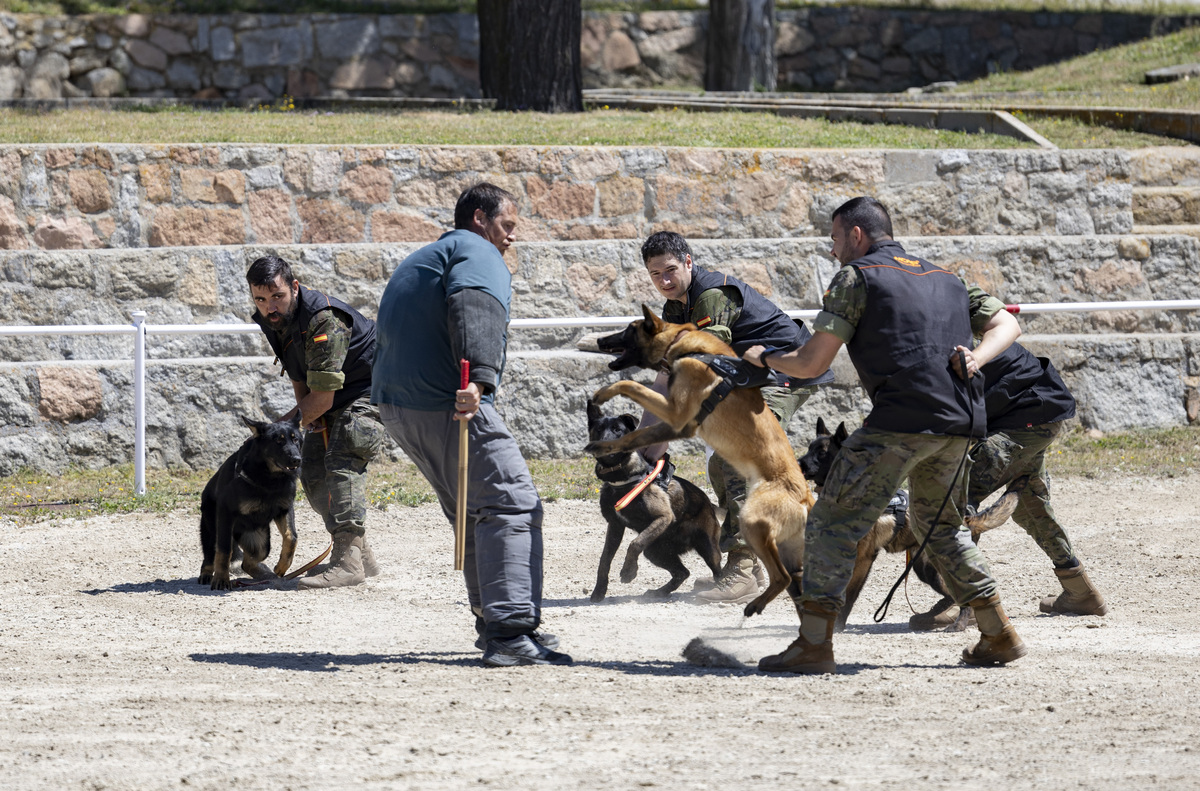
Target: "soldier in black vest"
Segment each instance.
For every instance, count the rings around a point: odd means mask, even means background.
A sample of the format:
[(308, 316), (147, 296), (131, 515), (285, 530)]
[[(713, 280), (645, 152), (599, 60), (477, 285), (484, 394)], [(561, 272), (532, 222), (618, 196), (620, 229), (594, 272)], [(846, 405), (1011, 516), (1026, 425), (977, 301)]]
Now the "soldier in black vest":
[[(657, 290), (667, 299), (662, 310), (663, 319), (672, 323), (693, 323), (730, 345), (739, 355), (754, 344), (792, 350), (806, 343), (812, 335), (802, 322), (790, 318), (755, 289), (734, 277), (693, 264), (690, 246), (680, 234), (663, 230), (652, 235), (642, 245), (642, 259)], [(698, 599), (716, 602), (746, 602), (757, 596), (766, 581), (761, 565), (739, 533), (739, 514), (746, 497), (746, 481), (722, 458), (713, 454), (708, 463), (709, 480), (726, 512), (720, 550), (729, 553), (714, 586), (706, 590), (698, 582)], [(765, 387), (761, 390), (767, 406), (784, 427), (819, 386), (833, 381), (833, 374), (827, 370), (812, 378), (792, 380), (786, 387)], [(657, 445), (643, 452), (652, 461), (659, 459), (667, 448)], [(666, 393), (666, 374), (661, 374), (654, 386), (659, 392)], [(657, 421), (644, 412), (642, 425)]]
[(364, 532), (367, 506), (366, 467), (379, 451), (385, 433), (376, 407), (369, 403), (375, 344), (375, 323), (341, 300), (302, 286), (294, 276), (288, 262), (272, 255), (255, 260), (246, 274), (256, 309), (254, 317), (291, 382), (298, 406), (283, 417), (288, 419), (298, 410), (307, 431), (302, 449), (301, 480), (310, 505), (321, 515), (332, 537), (333, 549), (327, 569), (298, 581), (300, 590), (355, 585), (380, 571)]
[[(1062, 525), (1058, 521), (1049, 500), (1049, 477), (1045, 463), (1046, 450), (1061, 433), (1065, 421), (1075, 415), (1075, 400), (1050, 361), (1032, 354), (1019, 343), (1015, 343), (980, 369), (985, 381), (984, 397), (987, 414), (987, 438), (970, 451), (972, 462), (966, 502), (976, 509), (985, 498), (1023, 476), (1030, 476), (1011, 518), (1029, 534), (1050, 559), (1063, 590), (1061, 594), (1040, 601), (1041, 612), (1101, 616), (1107, 613), (1106, 603), (1089, 578)], [(957, 620), (960, 608), (951, 600), (943, 599), (927, 612), (910, 617), (910, 628), (923, 631), (946, 627)]]
[[(1002, 310), (978, 327), (981, 341), (971, 350), (976, 305), (959, 277), (908, 253), (893, 239), (890, 217), (879, 201), (866, 197), (851, 199), (833, 212), (833, 256), (844, 265), (830, 282), (811, 342), (791, 352), (773, 352), (757, 346), (746, 351), (743, 358), (802, 378), (826, 369), (844, 344), (873, 405), (863, 426), (846, 439), (808, 520), (801, 596), (796, 602), (801, 618), (800, 635), (784, 652), (760, 659), (759, 669), (803, 673), (835, 673), (832, 634), (856, 557), (856, 548), (906, 477), (910, 483), (910, 523), (920, 539), (929, 533), (927, 549), (956, 602), (972, 606), (982, 636), (976, 645), (963, 651), (963, 662), (979, 665), (1005, 664), (1025, 655), (1026, 648), (1006, 616), (985, 559), (962, 522), (965, 481), (956, 474), (971, 437), (983, 438), (985, 426), (982, 379), (977, 370), (1009, 346), (1021, 332), (1015, 319)], [(966, 372), (958, 369), (958, 354), (965, 358)]]

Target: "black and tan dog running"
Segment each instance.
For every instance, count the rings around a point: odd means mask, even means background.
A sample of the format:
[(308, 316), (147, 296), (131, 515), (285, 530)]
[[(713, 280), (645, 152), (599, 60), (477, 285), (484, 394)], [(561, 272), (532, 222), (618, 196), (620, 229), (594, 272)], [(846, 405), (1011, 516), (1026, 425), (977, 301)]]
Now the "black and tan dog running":
[[(859, 542), (853, 572), (845, 593), (845, 603), (834, 626), (839, 631), (843, 630), (850, 612), (866, 582), (872, 566), (881, 549), (891, 553), (914, 552), (920, 544), (912, 530), (907, 511), (908, 499), (906, 491), (900, 490), (866, 536)], [(810, 442), (808, 450), (799, 460), (800, 469), (806, 478), (813, 483), (818, 492), (823, 488), (830, 469), (848, 434), (845, 424), (840, 422), (836, 430), (830, 432), (822, 418), (817, 418), (816, 437)], [(1020, 492), (1028, 482), (1028, 476), (1016, 480), (996, 502), (977, 514), (969, 511), (964, 521), (976, 543), (982, 533), (1001, 525), (1010, 517), (1017, 505)], [(954, 603), (936, 569), (923, 552), (913, 560), (912, 572), (942, 597), (931, 612), (949, 608)], [(946, 631), (960, 631), (966, 628), (971, 610), (963, 607), (961, 619)]]
[[(242, 549), (242, 570), (258, 581), (283, 575), (291, 565), (295, 553), (297, 533), (294, 518), (294, 503), (301, 459), (300, 415), (298, 411), (292, 420), (270, 423), (241, 418), (253, 435), (226, 460), (206, 485), (201, 498), (200, 534), (203, 556), (198, 584), (210, 583), (213, 590), (230, 590), (233, 586), (230, 576), (230, 559), (235, 544)], [(281, 536), (281, 552), (273, 573), (261, 564), (270, 552), (270, 523), (275, 525)]]
[[(657, 471), (636, 452), (626, 451), (597, 457), (594, 473), (601, 482), (600, 507), (607, 524), (606, 537), (598, 568), (596, 584), (589, 599), (594, 602), (602, 602), (607, 592), (611, 564), (627, 528), (638, 534), (628, 547), (620, 573), (622, 583), (632, 582), (638, 574), (638, 557), (642, 556), (671, 575), (666, 585), (644, 592), (647, 598), (666, 598), (691, 575), (681, 558), (691, 549), (698, 553), (715, 577), (720, 571), (721, 557), (719, 548), (720, 528), (713, 505), (706, 494), (693, 483), (673, 474), (673, 466), (665, 456), (661, 470)], [(589, 440), (595, 442), (616, 440), (636, 429), (638, 422), (631, 414), (605, 417), (599, 407), (589, 400), (587, 406)]]

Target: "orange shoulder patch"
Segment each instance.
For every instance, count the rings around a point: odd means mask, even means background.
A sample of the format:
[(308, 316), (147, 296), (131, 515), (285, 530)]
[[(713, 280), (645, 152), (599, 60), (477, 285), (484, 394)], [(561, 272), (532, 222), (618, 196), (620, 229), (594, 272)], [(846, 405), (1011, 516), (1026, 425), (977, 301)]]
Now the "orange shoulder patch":
[(894, 260), (904, 265), (912, 267), (919, 267), (920, 263), (918, 260), (910, 259), (897, 256), (893, 256)]

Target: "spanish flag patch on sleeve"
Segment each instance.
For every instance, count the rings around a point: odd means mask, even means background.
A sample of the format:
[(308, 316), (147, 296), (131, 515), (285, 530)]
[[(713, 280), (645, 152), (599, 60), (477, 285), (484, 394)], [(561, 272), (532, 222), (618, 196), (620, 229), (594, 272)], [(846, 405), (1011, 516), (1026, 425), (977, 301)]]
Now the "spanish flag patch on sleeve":
[(326, 342), (328, 339), (328, 335), (324, 333), (313, 337), (313, 342), (316, 343)]
[(707, 316), (702, 319), (696, 322), (698, 328), (702, 328), (712, 323), (713, 320), (711, 316)]

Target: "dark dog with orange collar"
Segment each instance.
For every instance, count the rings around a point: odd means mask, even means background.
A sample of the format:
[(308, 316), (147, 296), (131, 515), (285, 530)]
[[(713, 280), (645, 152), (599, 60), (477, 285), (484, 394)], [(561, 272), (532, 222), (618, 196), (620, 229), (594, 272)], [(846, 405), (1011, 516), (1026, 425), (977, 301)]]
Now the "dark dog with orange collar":
[[(630, 544), (620, 574), (622, 583), (629, 583), (637, 577), (638, 559), (641, 555), (672, 576), (662, 587), (646, 591), (646, 597), (665, 598), (678, 588), (691, 574), (680, 558), (691, 549), (700, 555), (715, 577), (720, 572), (721, 558), (719, 547), (720, 527), (713, 505), (705, 493), (691, 482), (673, 475), (673, 466), (665, 456), (660, 465), (650, 465), (636, 452), (622, 452), (597, 457), (595, 472), (601, 482), (600, 505), (608, 526), (591, 601), (600, 602), (606, 595), (611, 565), (627, 528), (638, 534)], [(637, 419), (627, 413), (613, 418), (604, 416), (598, 406), (589, 401), (587, 407), (589, 438), (592, 442), (614, 440), (637, 429)]]

